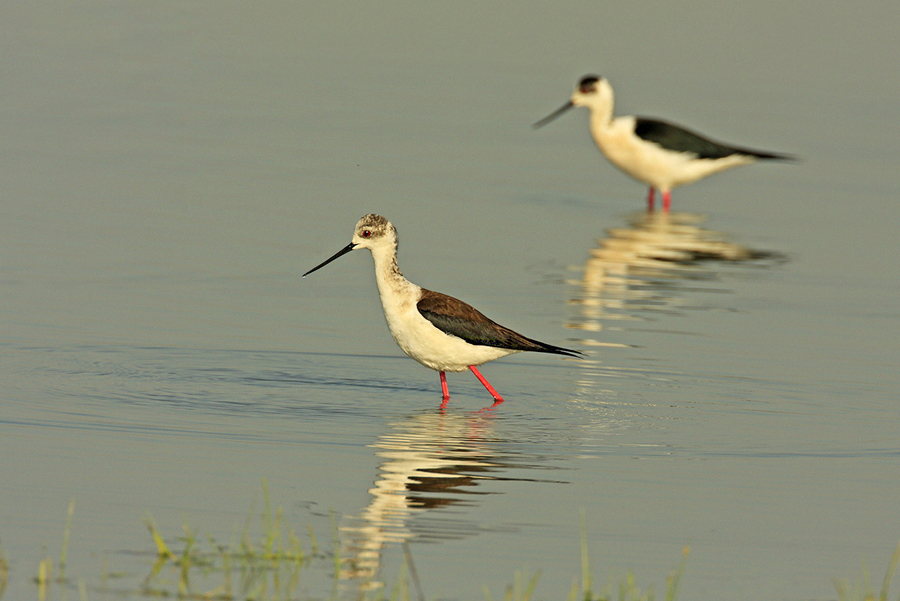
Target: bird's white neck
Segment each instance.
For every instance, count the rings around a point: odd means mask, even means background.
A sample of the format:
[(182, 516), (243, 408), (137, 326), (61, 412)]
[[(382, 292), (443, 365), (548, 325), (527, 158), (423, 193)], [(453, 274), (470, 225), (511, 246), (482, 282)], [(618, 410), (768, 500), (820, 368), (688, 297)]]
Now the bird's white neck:
[(407, 280), (399, 269), (397, 261), (396, 246), (385, 246), (371, 249), (375, 265), (376, 282), (386, 313), (389, 305), (394, 305), (405, 297), (410, 298), (414, 296), (417, 302), (419, 287)]
[(614, 96), (613, 89), (605, 79), (598, 82), (598, 88), (597, 93), (592, 96), (589, 104), (591, 129), (595, 131), (608, 128), (612, 121), (614, 110)]
[(609, 89), (609, 95), (603, 94), (598, 95), (597, 99), (591, 106), (591, 128), (607, 128), (612, 120), (614, 104), (613, 100), (612, 89)]
[(407, 280), (399, 270), (395, 245), (388, 245), (372, 249), (375, 266), (376, 281), (386, 321), (391, 334), (403, 350), (409, 354), (409, 343), (407, 339), (408, 333), (405, 327), (417, 312), (417, 303), (421, 297), (421, 288)]

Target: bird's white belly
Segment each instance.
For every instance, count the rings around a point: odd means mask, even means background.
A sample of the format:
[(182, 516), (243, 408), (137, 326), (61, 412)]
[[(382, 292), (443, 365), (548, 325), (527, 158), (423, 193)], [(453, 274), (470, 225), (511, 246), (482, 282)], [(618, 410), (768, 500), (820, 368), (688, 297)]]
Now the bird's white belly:
[(394, 339), (403, 352), (423, 365), (434, 370), (455, 372), (462, 371), (473, 365), (478, 365), (517, 352), (508, 349), (470, 344), (461, 338), (447, 334), (436, 327), (418, 311), (417, 304), (421, 296), (421, 288), (402, 278), (385, 276), (376, 278), (388, 327)]
[(631, 132), (614, 130), (595, 137), (595, 142), (609, 161), (631, 177), (661, 190), (668, 190), (677, 186), (690, 183), (717, 172), (736, 166), (752, 162), (751, 158), (741, 155), (733, 155), (719, 159), (699, 159), (691, 153), (675, 152), (664, 149), (656, 144), (642, 140), (634, 136)]
[(598, 146), (608, 160), (621, 170), (635, 179), (661, 189), (668, 189), (677, 184), (677, 174), (685, 169), (688, 162), (687, 154), (667, 152), (657, 146), (626, 135), (617, 133), (596, 140)]
[(389, 329), (398, 346), (409, 356), (425, 366), (435, 370), (456, 372), (465, 370), (471, 365), (477, 365), (517, 352), (506, 349), (471, 344), (460, 338), (444, 333), (419, 314), (414, 305), (409, 313), (397, 316), (393, 319), (386, 314)]

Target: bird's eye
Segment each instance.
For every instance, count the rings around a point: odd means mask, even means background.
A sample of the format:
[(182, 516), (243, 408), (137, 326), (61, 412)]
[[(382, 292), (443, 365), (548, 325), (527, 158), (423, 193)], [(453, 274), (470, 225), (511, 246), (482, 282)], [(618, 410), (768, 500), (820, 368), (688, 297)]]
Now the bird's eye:
[(362, 233), (362, 237), (365, 238), (370, 238), (371, 236), (371, 231), (369, 230), (364, 230)]

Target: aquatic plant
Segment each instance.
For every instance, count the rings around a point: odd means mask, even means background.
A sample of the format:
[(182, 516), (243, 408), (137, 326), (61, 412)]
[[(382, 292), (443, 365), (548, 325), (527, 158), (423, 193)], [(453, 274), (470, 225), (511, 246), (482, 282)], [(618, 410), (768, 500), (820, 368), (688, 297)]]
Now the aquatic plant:
[[(871, 587), (871, 579), (864, 561), (862, 567), (862, 582), (855, 580), (852, 584), (845, 578), (840, 580), (834, 579), (833, 582), (838, 594), (839, 601), (876, 601), (875, 594)], [(899, 542), (890, 561), (882, 582), (882, 586), (877, 601), (888, 601), (889, 587), (900, 559), (900, 544)], [(900, 595), (897, 600), (900, 601)]]
[[(338, 599), (344, 561), (341, 557), (336, 515), (332, 512), (331, 521), (334, 552), (322, 552), (311, 526), (307, 525), (307, 551), (298, 535), (284, 524), (282, 507), (272, 510), (267, 484), (263, 479), (263, 509), (259, 516), (261, 534), (255, 538), (250, 532), (255, 513), (252, 505), (241, 531), (227, 544), (219, 544), (210, 536), (201, 539), (185, 518), (177, 547), (168, 543), (150, 514), (142, 519), (150, 534), (154, 548), (150, 570), (137, 587), (127, 586), (115, 592), (120, 596), (171, 597), (223, 600), (249, 599), (261, 601), (280, 599), (303, 599), (299, 591), (301, 569), (319, 569), (330, 560), (333, 583), (331, 598)], [(632, 571), (618, 578), (611, 574), (603, 588), (596, 592), (589, 553), (584, 510), (581, 514), (581, 575), (573, 580), (567, 599), (571, 601), (655, 601), (653, 587), (641, 590)], [(87, 601), (90, 589), (82, 578), (73, 584), (66, 575), (68, 549), (75, 504), (74, 499), (69, 504), (57, 569), (44, 546), (34, 580), (40, 601), (49, 598), (49, 588), (56, 584), (64, 589), (76, 585), (80, 600)], [(388, 595), (385, 586), (359, 590), (359, 601), (409, 601), (414, 592), (418, 601), (425, 601), (426, 597), (408, 544), (403, 542), (403, 561)], [(833, 580), (840, 601), (888, 601), (889, 587), (900, 561), (899, 543), (889, 563), (878, 596), (872, 589), (870, 575), (864, 563), (862, 578)], [(541, 576), (539, 571), (528, 577), (521, 571), (516, 571), (510, 584), (504, 586), (504, 601), (530, 601)], [(681, 561), (666, 577), (664, 601), (675, 601), (690, 551), (684, 546)], [(0, 601), (8, 585), (9, 565), (0, 546)], [(101, 590), (109, 592), (109, 582), (130, 575), (104, 569)], [(489, 586), (482, 590), (487, 601), (493, 601)]]

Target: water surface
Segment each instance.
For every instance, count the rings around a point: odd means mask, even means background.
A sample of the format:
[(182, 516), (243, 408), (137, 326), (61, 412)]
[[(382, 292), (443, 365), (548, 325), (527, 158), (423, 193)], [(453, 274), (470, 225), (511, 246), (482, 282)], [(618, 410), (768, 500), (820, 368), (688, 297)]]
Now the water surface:
[[(517, 11), (408, 3), (335, 5), (33, 4), (12, 1), (0, 8), (4, 118), (0, 122), (0, 249), (2, 414), (0, 418), (0, 540), (10, 567), (6, 599), (31, 598), (43, 544), (56, 556), (70, 498), (76, 499), (67, 570), (72, 590), (82, 578), (92, 600), (136, 591), (152, 565), (152, 542), (140, 518), (149, 513), (176, 548), (184, 518), (202, 534), (227, 542), (260, 507), (261, 481), (297, 533), (309, 526), (331, 551), (331, 515), (337, 516), (337, 550), (347, 559), (339, 594), (348, 596), (398, 575), (407, 541), (428, 598), (479, 599), (486, 584), (497, 598), (516, 570), (541, 570), (539, 598), (562, 598), (580, 572), (580, 510), (597, 578), (631, 569), (661, 595), (665, 576), (691, 547), (681, 598), (834, 599), (831, 579), (855, 575), (862, 557), (878, 578), (900, 536), (896, 507), (900, 478), (897, 228), (898, 80), (891, 78), (900, 14), (893, 6), (761, 2), (747, 7), (539, 4)], [(508, 402), (487, 413), (491, 399), (471, 374), (449, 374), (451, 405), (441, 413), (439, 377), (401, 355), (384, 326), (367, 253), (354, 253), (304, 280), (298, 276), (349, 242), (355, 220), (369, 211), (387, 215), (401, 232), (400, 267), (416, 283), (462, 298), (503, 324), (543, 341), (583, 349), (586, 360), (517, 354), (481, 369)], [(670, 219), (641, 214), (645, 189), (606, 164), (588, 138), (586, 114), (576, 111), (535, 133), (529, 125), (563, 102), (579, 77), (592, 71), (607, 76), (616, 88), (618, 111), (672, 119), (726, 141), (798, 154), (800, 164), (743, 167), (675, 191)], [(307, 570), (295, 596), (320, 598), (332, 594), (328, 561)], [(103, 577), (111, 571), (126, 574), (112, 586)]]

